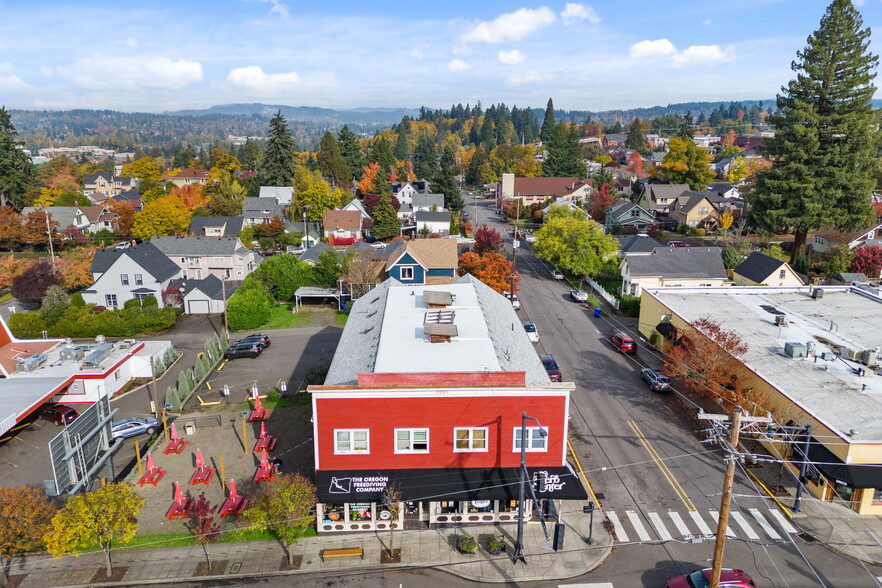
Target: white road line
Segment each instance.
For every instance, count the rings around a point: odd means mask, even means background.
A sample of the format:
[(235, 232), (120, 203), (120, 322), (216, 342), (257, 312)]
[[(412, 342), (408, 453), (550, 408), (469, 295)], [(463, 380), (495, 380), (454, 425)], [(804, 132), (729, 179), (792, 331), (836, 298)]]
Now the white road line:
[[(714, 520), (717, 525), (719, 524), (719, 515), (718, 511), (714, 510), (709, 510), (710, 514)], [(727, 536), (733, 538), (737, 538), (737, 535), (733, 532), (729, 526), (726, 526), (726, 532)]]
[(590, 583), (568, 584), (558, 584), (558, 588), (614, 588), (613, 583), (604, 582), (599, 583)]
[(661, 518), (658, 513), (654, 512), (649, 512), (648, 516), (652, 524), (660, 538), (665, 541), (673, 539), (673, 538), (665, 527), (663, 522)]
[(706, 523), (703, 519), (698, 511), (688, 511), (691, 517), (698, 527), (701, 534), (704, 535), (714, 535), (714, 533)]
[(749, 539), (757, 540), (761, 537), (750, 527), (747, 521), (742, 513), (737, 511), (732, 511), (731, 516), (741, 528), (745, 533)]
[(687, 537), (692, 536), (692, 534), (682, 519), (679, 513), (674, 511), (669, 511), (668, 513), (670, 517), (673, 521), (679, 532), (681, 537)]
[(610, 510), (611, 511), (606, 511), (606, 515), (610, 520), (612, 524), (617, 538), (619, 542), (629, 542), (629, 539), (616, 513)]
[(792, 525), (788, 521), (779, 510), (775, 509), (768, 509), (772, 516), (780, 526), (786, 533), (795, 534), (799, 531)]
[(637, 514), (633, 511), (626, 511), (626, 514), (636, 531), (638, 536), (641, 541), (650, 541), (651, 537)]
[(768, 536), (773, 539), (781, 539), (781, 537), (773, 527), (769, 523), (758, 509), (748, 509), (752, 515), (763, 529)]

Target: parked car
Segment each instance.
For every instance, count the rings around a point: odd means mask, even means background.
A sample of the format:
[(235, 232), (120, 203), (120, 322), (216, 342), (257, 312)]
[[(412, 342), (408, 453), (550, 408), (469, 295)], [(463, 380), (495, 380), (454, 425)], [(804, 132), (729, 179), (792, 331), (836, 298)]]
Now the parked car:
[(690, 247), (690, 245), (682, 241), (675, 240), (671, 240), (665, 244), (669, 247)]
[(377, 242), (377, 238), (371, 235), (366, 235), (363, 240), (367, 243), (370, 244)]
[(386, 244), (380, 241), (376, 241), (370, 244), (371, 247), (377, 250), (383, 250), (386, 248)]
[(539, 334), (535, 324), (532, 322), (524, 322), (523, 325), (529, 339), (533, 343), (538, 343), (540, 339), (539, 338)]
[(556, 269), (552, 271), (552, 275), (553, 279), (557, 280), (561, 280), (565, 279), (563, 273)]
[(506, 291), (502, 294), (511, 301), (511, 303), (514, 310), (520, 310), (521, 305), (519, 299), (517, 295), (512, 295), (510, 292)]
[(588, 302), (588, 295), (586, 291), (579, 289), (575, 289), (570, 291), (570, 298), (577, 302)]
[(249, 357), (253, 359), (259, 356), (262, 352), (263, 348), (260, 344), (253, 342), (248, 342), (244, 343), (239, 343), (231, 345), (224, 353), (224, 356), (227, 360), (244, 357)]
[[(665, 588), (706, 588), (710, 586), (710, 581), (712, 574), (712, 568), (707, 568), (684, 575), (676, 577), (671, 579), (666, 583)], [(728, 588), (757, 588), (751, 576), (742, 570), (729, 568), (722, 568), (720, 578), (720, 586)]]
[(242, 344), (255, 343), (259, 345), (263, 348), (269, 347), (271, 343), (269, 336), (264, 334), (252, 334), (234, 342), (234, 345)]
[(562, 375), (558, 365), (551, 354), (540, 354), (539, 357), (549, 377), (552, 382), (562, 382)]
[(623, 353), (631, 354), (635, 354), (637, 349), (636, 342), (628, 335), (618, 331), (615, 331), (609, 335), (608, 339), (616, 349)]
[(65, 405), (48, 405), (41, 410), (40, 417), (41, 418), (51, 421), (57, 426), (63, 424), (67, 425), (78, 417), (79, 413), (74, 409)]
[(121, 438), (130, 438), (145, 433), (152, 435), (159, 427), (157, 419), (150, 417), (146, 418), (130, 417), (111, 422), (112, 439)]
[(131, 247), (131, 243), (128, 241), (124, 241), (117, 244), (114, 249), (117, 250), (125, 250)]
[(670, 390), (670, 380), (667, 376), (656, 370), (645, 368), (641, 370), (641, 376), (648, 384), (651, 391), (665, 391)]

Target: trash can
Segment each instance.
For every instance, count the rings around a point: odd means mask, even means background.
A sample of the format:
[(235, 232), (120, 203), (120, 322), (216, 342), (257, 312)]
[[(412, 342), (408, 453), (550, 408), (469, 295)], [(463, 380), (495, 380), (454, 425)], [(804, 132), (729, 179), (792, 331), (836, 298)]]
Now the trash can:
[(347, 312), (347, 305), (344, 301), (344, 303), (341, 303), (341, 310), (345, 312), (346, 310)]
[(602, 309), (600, 308), (594, 308), (593, 310), (594, 314), (594, 318), (600, 318), (602, 313)]

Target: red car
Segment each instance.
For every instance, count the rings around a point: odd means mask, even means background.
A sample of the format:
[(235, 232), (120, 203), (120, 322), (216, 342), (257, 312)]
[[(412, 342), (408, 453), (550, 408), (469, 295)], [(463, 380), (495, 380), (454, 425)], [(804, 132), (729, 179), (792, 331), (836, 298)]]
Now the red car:
[(79, 413), (73, 408), (63, 405), (48, 405), (41, 410), (40, 417), (42, 418), (51, 421), (57, 426), (63, 424), (67, 425), (78, 417)]
[[(683, 576), (679, 576), (671, 579), (666, 583), (665, 588), (709, 588), (712, 575), (712, 568), (706, 568)], [(756, 588), (756, 585), (751, 577), (747, 573), (742, 570), (729, 568), (722, 568), (720, 579), (720, 586), (728, 588)]]
[(540, 359), (549, 377), (552, 382), (562, 382), (562, 375), (558, 365), (551, 354), (540, 354)]
[(635, 354), (637, 350), (637, 346), (635, 341), (631, 337), (624, 333), (617, 331), (610, 334), (608, 338), (612, 345), (622, 353)]

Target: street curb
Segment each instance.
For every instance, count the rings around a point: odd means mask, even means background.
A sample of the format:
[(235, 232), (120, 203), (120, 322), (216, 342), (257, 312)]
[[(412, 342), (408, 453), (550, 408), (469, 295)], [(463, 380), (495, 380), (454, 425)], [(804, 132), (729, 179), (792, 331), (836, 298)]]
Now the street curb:
[[(109, 402), (113, 402), (120, 399), (124, 398), (133, 393), (149, 387), (152, 382), (131, 389), (122, 394), (117, 395), (110, 398)], [(184, 353), (180, 351), (180, 355), (173, 361), (173, 363), (166, 367), (165, 371), (156, 378), (157, 385), (162, 378), (168, 373), (169, 369), (178, 363), (183, 357)], [(173, 344), (171, 348), (174, 348)]]

